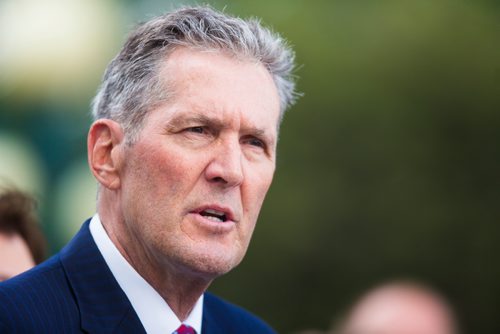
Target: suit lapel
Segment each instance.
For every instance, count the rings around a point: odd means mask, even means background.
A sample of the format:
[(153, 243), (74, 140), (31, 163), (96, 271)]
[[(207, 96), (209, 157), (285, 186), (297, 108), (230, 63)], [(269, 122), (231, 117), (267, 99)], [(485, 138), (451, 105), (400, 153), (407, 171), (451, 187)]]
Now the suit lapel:
[(89, 221), (86, 221), (79, 232), (73, 239), (61, 252), (61, 261), (79, 308), (81, 317), (81, 325), (83, 330), (89, 333), (145, 333), (143, 326), (125, 294), (116, 281), (99, 251), (90, 233), (89, 226)]
[(204, 298), (203, 312), (202, 321), (202, 334), (209, 334), (228, 333), (227, 328), (225, 328), (223, 319), (220, 319), (217, 314), (220, 311), (217, 303), (213, 299), (212, 295), (209, 293), (205, 293)]
[(205, 306), (203, 310), (202, 325), (202, 334), (211, 334), (224, 333), (224, 331), (222, 327), (221, 329), (219, 322), (216, 321), (216, 319), (210, 309), (206, 307)]

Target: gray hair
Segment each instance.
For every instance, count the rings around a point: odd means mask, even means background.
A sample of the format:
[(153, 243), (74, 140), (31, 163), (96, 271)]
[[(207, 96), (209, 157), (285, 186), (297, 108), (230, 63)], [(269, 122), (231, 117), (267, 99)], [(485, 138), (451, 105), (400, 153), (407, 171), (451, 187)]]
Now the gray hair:
[(264, 65), (272, 76), (277, 88), (280, 100), (280, 123), (286, 110), (297, 98), (293, 73), (294, 67), (294, 52), (279, 35), (262, 26), (257, 19), (244, 20), (218, 12), (207, 6), (199, 7), (184, 7), (172, 12), (164, 14), (138, 26), (130, 35), (119, 53), (108, 66), (104, 75), (102, 84), (94, 100), (92, 113), (94, 119), (107, 118), (117, 121), (122, 125), (129, 140), (133, 141), (140, 130), (144, 118), (147, 112), (169, 97), (168, 86), (160, 77), (161, 68), (166, 58), (175, 48), (181, 46), (199, 50), (216, 50), (238, 58), (256, 61)]

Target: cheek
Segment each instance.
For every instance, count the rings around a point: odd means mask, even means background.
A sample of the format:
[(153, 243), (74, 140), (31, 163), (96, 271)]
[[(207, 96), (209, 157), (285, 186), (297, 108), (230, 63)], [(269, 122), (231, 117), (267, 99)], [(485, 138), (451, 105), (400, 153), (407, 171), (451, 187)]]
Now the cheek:
[(245, 188), (242, 192), (244, 197), (243, 199), (245, 206), (245, 211), (252, 216), (253, 219), (256, 220), (263, 202), (271, 184), (272, 183), (274, 168), (267, 168), (261, 171), (255, 169), (251, 171), (248, 175), (248, 181), (245, 186)]
[(145, 153), (137, 157), (135, 165), (136, 165), (136, 169), (135, 174), (138, 175), (143, 182), (146, 189), (149, 192), (155, 188), (159, 191), (163, 192), (170, 189), (174, 192), (178, 190), (183, 181), (187, 179), (192, 165), (185, 156), (172, 151), (150, 147), (150, 149)]

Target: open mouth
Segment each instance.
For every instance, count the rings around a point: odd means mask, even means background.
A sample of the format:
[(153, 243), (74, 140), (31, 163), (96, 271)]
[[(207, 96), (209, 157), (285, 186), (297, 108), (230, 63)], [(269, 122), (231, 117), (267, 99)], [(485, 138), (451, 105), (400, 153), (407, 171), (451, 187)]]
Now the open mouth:
[(209, 220), (216, 222), (226, 222), (227, 220), (227, 216), (224, 212), (212, 209), (206, 209), (198, 213)]

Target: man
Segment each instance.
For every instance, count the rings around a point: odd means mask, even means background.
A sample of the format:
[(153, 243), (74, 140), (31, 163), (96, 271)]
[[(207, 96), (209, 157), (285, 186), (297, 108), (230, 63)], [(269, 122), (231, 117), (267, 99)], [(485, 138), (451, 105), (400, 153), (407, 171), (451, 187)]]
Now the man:
[(341, 334), (426, 334), (457, 334), (457, 328), (450, 308), (445, 300), (437, 293), (423, 285), (412, 282), (391, 282), (378, 287), (367, 293), (354, 306), (339, 331), (334, 332)]
[(284, 111), (294, 98), (293, 55), (281, 39), (255, 21), (246, 22), (204, 7), (181, 9), (151, 20), (137, 28), (130, 36), (121, 51), (108, 67), (100, 90), (94, 102), (94, 121), (88, 134), (88, 156), (90, 168), (99, 183), (97, 213), (60, 253), (44, 264), (0, 287), (0, 332), (181, 333), (273, 333), (272, 329), (258, 318), (243, 310), (205, 292), (214, 279), (235, 267), (244, 256), (262, 204), (274, 173), (279, 125)]
[(0, 281), (4, 281), (29, 269), (37, 263), (41, 263), (45, 257), (45, 239), (40, 229), (35, 213), (35, 202), (31, 197), (17, 190), (4, 190), (0, 195)]

